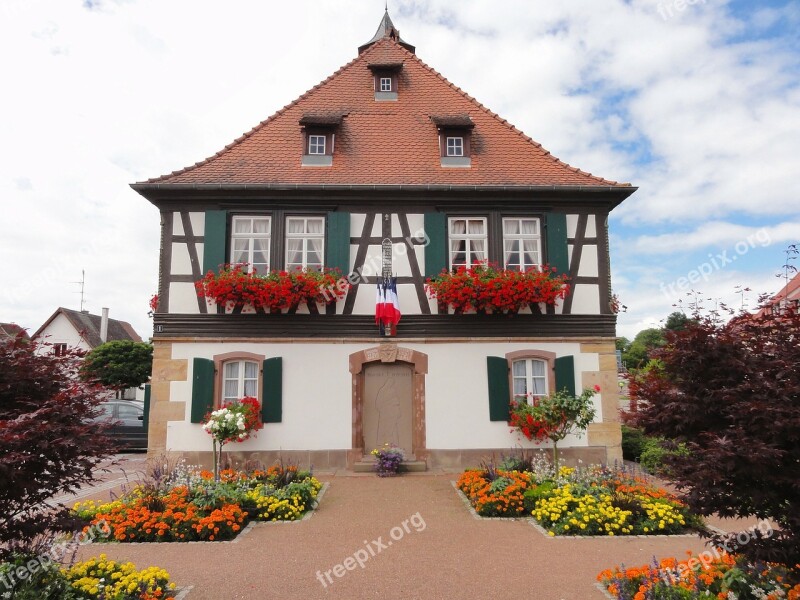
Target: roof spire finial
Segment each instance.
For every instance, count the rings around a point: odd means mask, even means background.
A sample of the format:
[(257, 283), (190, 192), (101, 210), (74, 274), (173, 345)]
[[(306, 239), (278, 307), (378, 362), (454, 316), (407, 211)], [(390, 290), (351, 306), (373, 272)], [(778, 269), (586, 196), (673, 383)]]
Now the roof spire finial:
[(382, 18), (377, 31), (371, 40), (359, 47), (359, 54), (375, 43), (385, 38), (389, 38), (395, 41), (408, 50), (413, 53), (415, 50), (414, 46), (406, 42), (400, 37), (400, 33), (394, 25), (388, 13), (388, 0), (385, 0), (385, 13)]

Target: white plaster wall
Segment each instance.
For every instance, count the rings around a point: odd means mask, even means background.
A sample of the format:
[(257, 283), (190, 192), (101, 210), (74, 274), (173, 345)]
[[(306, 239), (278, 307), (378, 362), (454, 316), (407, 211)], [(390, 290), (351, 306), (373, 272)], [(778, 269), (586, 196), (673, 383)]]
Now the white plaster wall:
[(181, 217), (180, 212), (173, 212), (173, 235), (177, 236), (181, 236), (185, 235), (185, 233)]
[[(348, 362), (350, 354), (373, 346), (373, 344), (323, 344), (319, 343), (253, 344), (226, 344), (216, 343), (186, 344), (174, 343), (173, 359), (189, 359), (188, 381), (171, 383), (171, 400), (187, 402), (185, 421), (168, 423), (167, 448), (175, 450), (209, 450), (210, 439), (200, 426), (189, 422), (191, 396), (192, 358), (198, 356), (211, 359), (214, 355), (234, 350), (252, 352), (268, 357), (283, 356), (283, 421), (278, 424), (267, 424), (256, 437), (236, 447), (242, 450), (295, 450), (346, 449), (351, 447), (352, 425), (352, 388)], [(576, 389), (581, 390), (581, 371), (598, 371), (599, 361), (597, 354), (580, 354), (579, 344), (474, 342), (469, 344), (399, 344), (429, 355), (429, 367), (426, 379), (426, 433), (428, 449), (446, 449), (536, 447), (534, 443), (518, 439), (506, 423), (489, 421), (488, 383), (486, 356), (502, 356), (514, 350), (539, 349), (554, 352), (559, 356), (574, 355), (576, 370)], [(563, 447), (587, 445), (586, 435), (579, 439), (571, 436), (564, 441)], [(595, 402), (599, 410), (599, 396)], [(598, 410), (597, 421), (602, 418)]]
[(183, 282), (171, 282), (169, 290), (169, 313), (195, 314), (199, 313), (197, 295), (196, 289), (193, 283)]
[[(69, 347), (88, 351), (92, 349), (81, 337), (79, 333), (68, 319), (63, 314), (59, 314), (39, 335), (36, 340), (50, 345), (65, 343)], [(52, 354), (52, 348), (45, 346), (40, 346), (37, 351), (38, 355)]]
[(351, 213), (350, 218), (350, 237), (361, 237), (366, 217), (365, 213)]
[(578, 215), (569, 214), (566, 215), (567, 233), (568, 238), (574, 238), (576, 234), (577, 229)]
[(599, 272), (598, 255), (598, 249), (596, 245), (584, 245), (578, 272), (578, 276), (597, 277)]
[(600, 314), (599, 286), (595, 284), (576, 284), (574, 287), (573, 295), (572, 314)]
[[(348, 356), (364, 346), (316, 344), (236, 344), (235, 350), (261, 354), (267, 358), (283, 356), (283, 414), (281, 424), (268, 424), (252, 439), (237, 445), (236, 450), (280, 450), (350, 449), (352, 434), (352, 411), (351, 378), (348, 368)], [(169, 422), (167, 432), (167, 448), (177, 450), (210, 450), (211, 441), (200, 425), (189, 423), (191, 396), (192, 358), (196, 356), (211, 359), (214, 355), (234, 351), (232, 344), (173, 344), (173, 359), (189, 358), (188, 381), (171, 383), (171, 400), (185, 400), (187, 404), (185, 422)]]
[(194, 236), (204, 236), (205, 216), (205, 212), (193, 212), (189, 214), (193, 232)]
[(587, 219), (586, 237), (597, 237), (597, 230), (596, 223), (597, 219), (596, 215), (590, 214)]
[(171, 266), (171, 274), (180, 275), (191, 275), (192, 273), (191, 262), (187, 243), (172, 243)]

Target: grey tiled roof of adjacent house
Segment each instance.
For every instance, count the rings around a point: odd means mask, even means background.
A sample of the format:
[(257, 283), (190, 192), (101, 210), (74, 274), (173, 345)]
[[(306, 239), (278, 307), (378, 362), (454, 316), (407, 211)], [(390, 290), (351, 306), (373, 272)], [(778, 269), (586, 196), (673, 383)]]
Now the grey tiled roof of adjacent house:
[[(63, 314), (81, 334), (84, 340), (93, 348), (98, 346), (102, 343), (100, 335), (101, 323), (101, 316), (88, 313), (60, 307), (37, 331), (32, 337), (36, 338), (59, 314)], [(108, 325), (107, 341), (126, 340), (141, 342), (142, 340), (129, 323), (115, 319), (109, 318)]]
[(29, 336), (26, 330), (25, 330), (20, 326), (16, 324), (12, 323), (0, 323), (0, 341), (15, 337), (22, 331), (24, 338), (29, 339)]

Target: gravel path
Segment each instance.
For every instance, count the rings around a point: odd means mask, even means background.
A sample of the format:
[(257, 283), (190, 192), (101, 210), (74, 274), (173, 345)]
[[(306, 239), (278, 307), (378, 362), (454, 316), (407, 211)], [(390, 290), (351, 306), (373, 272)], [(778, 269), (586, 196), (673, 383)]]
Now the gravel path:
[(121, 545), (117, 544), (83, 546), (79, 556), (86, 557), (104, 552), (111, 557), (133, 561), (140, 567), (156, 565), (166, 568), (178, 586), (193, 586), (186, 600), (283, 599), (471, 599), (482, 600), (504, 596), (548, 600), (599, 600), (604, 597), (595, 587), (596, 573), (615, 564), (638, 565), (651, 561), (653, 556), (684, 556), (685, 550), (702, 551), (705, 544), (698, 538), (615, 538), (574, 540), (545, 538), (526, 521), (477, 520), (470, 514), (452, 486), (453, 473), (408, 474), (393, 478), (337, 473), (318, 477), (330, 484), (319, 509), (311, 519), (296, 524), (258, 524), (235, 543)]

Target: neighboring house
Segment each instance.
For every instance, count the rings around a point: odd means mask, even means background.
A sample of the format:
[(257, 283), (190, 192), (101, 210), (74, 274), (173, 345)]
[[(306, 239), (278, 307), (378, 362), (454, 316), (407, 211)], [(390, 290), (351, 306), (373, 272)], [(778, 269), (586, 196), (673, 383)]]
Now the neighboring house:
[(794, 277), (772, 298), (760, 309), (758, 314), (762, 315), (768, 312), (775, 314), (780, 314), (785, 312), (789, 307), (795, 311), (800, 312), (800, 273), (796, 273)]
[[(53, 314), (33, 335), (31, 339), (42, 343), (37, 350), (38, 353), (52, 353), (58, 356), (62, 355), (70, 348), (82, 350), (88, 352), (107, 341), (126, 340), (141, 342), (142, 340), (129, 323), (109, 318), (106, 312), (101, 316), (91, 314), (86, 311), (77, 311), (60, 307)], [(122, 397), (128, 399), (143, 397), (144, 391), (131, 388), (121, 393)], [(108, 323), (104, 325), (104, 317)]]
[(0, 323), (0, 343), (8, 339), (17, 337), (21, 332), (24, 339), (30, 339), (30, 337), (25, 329), (14, 323)]
[[(422, 62), (385, 14), (375, 35), (350, 63), (213, 156), (187, 168), (131, 186), (161, 211), (159, 305), (154, 317), (154, 355), (149, 452), (180, 451), (193, 463), (211, 461), (211, 441), (200, 425), (207, 412), (227, 398), (257, 395), (264, 405), (264, 427), (253, 439), (225, 448), (235, 457), (271, 461), (279, 455), (322, 468), (354, 466), (376, 446), (390, 440), (430, 467), (477, 465), (480, 459), (533, 443), (519, 441), (506, 423), (510, 390), (534, 392), (601, 386), (596, 420), (583, 437), (564, 440), (564, 456), (593, 462), (621, 460), (617, 373), (607, 225), (609, 212), (635, 191), (634, 187), (597, 177), (564, 163)], [(327, 266), (358, 274), (345, 299), (329, 307), (302, 306), (291, 314), (231, 314), (197, 297), (194, 283), (223, 263), (247, 262), (261, 270)], [(572, 292), (554, 308), (535, 305), (520, 315), (448, 314), (426, 296), (425, 279), (452, 267), (486, 259), (500, 264), (551, 265), (571, 277)], [(382, 241), (389, 239), (402, 317), (395, 338), (380, 337), (374, 322), (376, 283), (381, 269)]]

